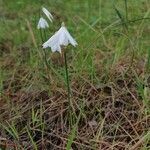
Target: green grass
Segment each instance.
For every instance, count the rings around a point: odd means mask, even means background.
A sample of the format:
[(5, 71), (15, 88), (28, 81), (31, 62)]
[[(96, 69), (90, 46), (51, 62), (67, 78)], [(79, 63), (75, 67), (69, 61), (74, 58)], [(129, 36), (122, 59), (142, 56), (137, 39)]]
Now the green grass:
[[(9, 149), (21, 148), (26, 149), (90, 149), (135, 149), (149, 149), (150, 111), (150, 50), (149, 46), (150, 40), (149, 36), (150, 10), (150, 0), (56, 0), (0, 0), (0, 148)], [(54, 23), (49, 22), (50, 28), (46, 30), (46, 40), (51, 36), (59, 29), (62, 22), (65, 22), (68, 29), (78, 42), (78, 46), (75, 48), (71, 46), (67, 46), (67, 59), (69, 75), (69, 82), (71, 90), (71, 101), (73, 105), (73, 113), (70, 115), (66, 83), (65, 68), (62, 57), (59, 53), (52, 53), (50, 49), (42, 50), (42, 43), (37, 25), (39, 18), (39, 11), (43, 5), (54, 15)], [(46, 61), (44, 55), (44, 54), (46, 54)], [(5, 141), (1, 140), (3, 137)]]

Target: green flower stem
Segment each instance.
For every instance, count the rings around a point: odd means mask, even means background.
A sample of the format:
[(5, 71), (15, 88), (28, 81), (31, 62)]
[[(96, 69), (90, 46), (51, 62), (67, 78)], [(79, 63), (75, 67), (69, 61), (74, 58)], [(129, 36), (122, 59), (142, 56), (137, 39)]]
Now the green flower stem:
[(127, 0), (125, 0), (125, 6), (126, 18), (126, 22), (128, 22), (128, 4)]
[(71, 98), (71, 90), (70, 85), (69, 74), (68, 69), (67, 58), (65, 50), (64, 52), (63, 50), (64, 54), (63, 52), (64, 56), (65, 69), (66, 79), (67, 88), (68, 96), (69, 105), (74, 111), (74, 109)]
[(47, 37), (45, 29), (44, 29), (43, 33), (44, 31), (44, 39), (46, 42), (47, 38)]
[(71, 90), (70, 85), (69, 74), (67, 60), (66, 52), (64, 51), (62, 51), (64, 57), (65, 69), (66, 79), (67, 89), (68, 95), (69, 109), (69, 122), (71, 123), (69, 123), (71, 126), (71, 128), (74, 123), (76, 116), (75, 111), (71, 97)]
[[(44, 37), (43, 39), (42, 29), (40, 29), (40, 35), (42, 43), (44, 43), (44, 39), (46, 39), (46, 36), (45, 29), (43, 33), (44, 33)], [(48, 69), (48, 64), (47, 60), (46, 53), (45, 49), (43, 49), (44, 56), (43, 56), (45, 63)]]
[[(49, 83), (50, 83), (50, 80), (51, 78), (49, 74), (49, 66), (46, 55), (46, 51), (47, 50), (43, 49), (43, 59), (45, 63), (44, 64), (47, 74)], [(43, 45), (44, 41), (42, 29), (41, 28), (40, 31), (40, 35), (42, 43)], [(45, 37), (45, 32), (44, 35)]]
[(64, 52), (64, 58), (65, 66), (66, 80), (67, 85), (68, 97), (70, 103), (71, 92), (69, 78), (69, 74), (68, 69), (67, 58), (65, 50)]
[(40, 29), (40, 35), (42, 43), (44, 42), (42, 31), (41, 27)]
[[(48, 68), (49, 65), (47, 59), (46, 54), (46, 50), (44, 48), (43, 53), (44, 51), (44, 57), (47, 68)], [(43, 30), (44, 36), (44, 41), (46, 41), (46, 34), (45, 29)]]

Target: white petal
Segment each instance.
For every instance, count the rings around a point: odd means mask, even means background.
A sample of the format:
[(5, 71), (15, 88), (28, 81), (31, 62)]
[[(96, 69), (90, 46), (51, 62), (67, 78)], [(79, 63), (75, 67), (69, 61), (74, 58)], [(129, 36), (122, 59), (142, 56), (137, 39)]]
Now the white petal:
[(44, 7), (42, 9), (43, 13), (47, 16), (50, 21), (52, 22), (53, 18), (52, 14)]
[(39, 20), (37, 27), (38, 29), (42, 28), (45, 29), (43, 28), (48, 28), (49, 26), (47, 22), (44, 18), (41, 17)]
[(58, 37), (59, 35), (57, 31), (51, 38), (42, 45), (44, 49), (45, 48), (50, 47), (52, 51), (53, 52), (57, 51), (61, 53), (61, 45), (59, 44)]
[(57, 51), (61, 53), (61, 46), (67, 46), (69, 43), (73, 45), (74, 46), (78, 45), (77, 44), (77, 43), (70, 34), (67, 29), (63, 26), (50, 38), (50, 39), (43, 44), (43, 48), (45, 48), (50, 47), (52, 51), (53, 52)]
[(55, 34), (47, 41), (43, 44), (43, 48), (52, 47), (56, 45), (58, 45), (58, 40), (57, 33)]
[(77, 45), (79, 45), (77, 43), (73, 38), (65, 27), (64, 26), (65, 30), (64, 31), (69, 42), (71, 44), (75, 47)]
[(68, 38), (66, 36), (64, 31), (62, 31), (61, 33), (60, 31), (59, 38), (59, 44), (62, 45), (67, 46), (69, 43)]
[(61, 53), (61, 49), (60, 45), (56, 45), (52, 47), (51, 48), (52, 52), (56, 52), (57, 51)]

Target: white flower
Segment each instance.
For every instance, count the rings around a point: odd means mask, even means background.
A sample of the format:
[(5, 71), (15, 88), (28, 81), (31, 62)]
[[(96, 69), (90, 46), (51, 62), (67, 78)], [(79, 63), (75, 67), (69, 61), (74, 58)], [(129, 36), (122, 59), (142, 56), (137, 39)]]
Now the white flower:
[(77, 44), (77, 43), (70, 34), (67, 29), (64, 25), (63, 23), (62, 26), (49, 40), (43, 44), (43, 48), (45, 48), (50, 47), (52, 51), (53, 52), (57, 51), (61, 53), (61, 46), (68, 46), (66, 45), (71, 44), (75, 47)]
[(52, 14), (44, 7), (42, 9), (43, 13), (47, 16), (50, 21), (52, 22), (53, 18)]
[(38, 29), (42, 28), (43, 29), (50, 27), (49, 26), (47, 22), (44, 18), (41, 17), (39, 20), (37, 27)]

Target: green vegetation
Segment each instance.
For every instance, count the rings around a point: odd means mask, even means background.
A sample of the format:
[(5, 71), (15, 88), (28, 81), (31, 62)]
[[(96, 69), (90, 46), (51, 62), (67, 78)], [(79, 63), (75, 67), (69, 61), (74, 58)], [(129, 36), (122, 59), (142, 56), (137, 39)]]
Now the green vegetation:
[[(33, 149), (38, 150), (45, 149), (102, 150), (149, 150), (150, 148), (150, 35), (150, 1), (148, 0), (0, 0), (0, 149)], [(68, 29), (78, 43), (77, 47), (68, 46), (66, 50), (69, 76), (69, 82), (66, 78), (65, 66), (61, 53), (52, 53), (50, 49), (42, 50), (42, 43), (37, 25), (39, 18), (39, 14), (42, 6), (46, 7), (52, 14), (54, 18), (53, 24), (49, 21), (49, 27), (46, 31), (44, 42), (56, 32), (64, 21)], [(68, 100), (68, 96), (67, 85), (70, 84), (68, 90), (71, 89), (69, 98), (72, 104), (71, 109)], [(43, 55), (46, 54), (46, 62)]]

